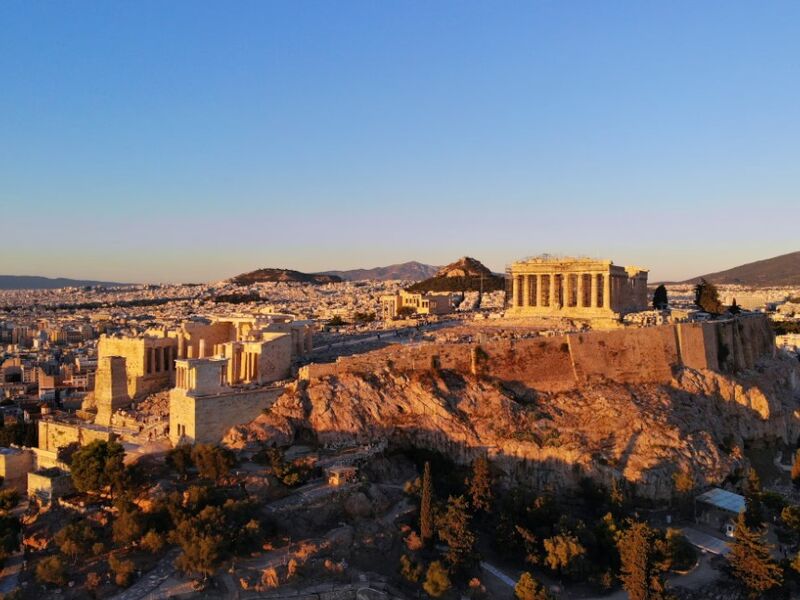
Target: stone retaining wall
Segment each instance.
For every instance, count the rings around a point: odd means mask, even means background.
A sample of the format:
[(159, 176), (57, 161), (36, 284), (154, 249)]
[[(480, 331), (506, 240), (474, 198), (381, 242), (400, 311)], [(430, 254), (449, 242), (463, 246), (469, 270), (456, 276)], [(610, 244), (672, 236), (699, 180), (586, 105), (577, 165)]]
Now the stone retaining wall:
[(774, 355), (774, 335), (764, 315), (747, 315), (723, 321), (671, 324), (652, 327), (578, 333), (549, 337), (493, 341), (482, 344), (456, 343), (422, 343), (414, 345), (397, 345), (361, 355), (340, 358), (336, 363), (306, 365), (300, 369), (300, 379), (309, 380), (350, 372), (371, 373), (386, 369), (411, 370), (438, 368), (463, 372), (484, 373), (509, 381), (517, 381), (540, 391), (562, 391), (593, 380), (606, 379), (624, 383), (668, 382), (677, 368), (708, 369), (728, 373), (752, 368), (760, 357)]

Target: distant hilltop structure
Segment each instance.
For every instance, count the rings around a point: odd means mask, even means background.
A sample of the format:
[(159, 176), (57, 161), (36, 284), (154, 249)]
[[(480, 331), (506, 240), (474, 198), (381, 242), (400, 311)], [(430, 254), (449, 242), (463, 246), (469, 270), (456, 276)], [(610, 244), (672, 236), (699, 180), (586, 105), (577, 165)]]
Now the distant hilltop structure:
[(624, 314), (647, 310), (647, 283), (648, 271), (639, 267), (614, 265), (611, 260), (543, 255), (514, 262), (506, 271), (510, 281), (509, 316), (553, 316), (584, 319), (617, 319)]

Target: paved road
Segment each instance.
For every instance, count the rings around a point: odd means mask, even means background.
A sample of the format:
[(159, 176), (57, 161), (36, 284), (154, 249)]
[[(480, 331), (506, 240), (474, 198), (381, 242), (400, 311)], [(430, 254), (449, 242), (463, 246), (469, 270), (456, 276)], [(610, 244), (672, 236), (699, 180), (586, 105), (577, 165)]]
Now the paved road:
[(480, 564), (481, 568), (491, 574), (499, 580), (511, 588), (515, 587), (516, 583), (513, 579), (501, 571), (496, 567), (485, 561), (481, 561)]
[(143, 600), (154, 596), (150, 595), (167, 579), (174, 573), (175, 568), (173, 564), (179, 553), (179, 549), (171, 549), (159, 562), (156, 566), (142, 577), (128, 589), (110, 598), (110, 600)]

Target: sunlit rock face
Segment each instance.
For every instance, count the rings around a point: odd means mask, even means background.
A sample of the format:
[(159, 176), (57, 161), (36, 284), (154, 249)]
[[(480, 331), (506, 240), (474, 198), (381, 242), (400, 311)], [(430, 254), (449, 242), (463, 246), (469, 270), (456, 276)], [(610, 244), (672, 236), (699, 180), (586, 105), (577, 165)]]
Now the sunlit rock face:
[[(301, 430), (311, 430), (321, 443), (341, 445), (384, 442), (437, 449), (463, 464), (487, 454), (506, 483), (520, 482), (540, 488), (562, 489), (574, 486), (585, 475), (607, 484), (620, 478), (634, 485), (638, 494), (655, 498), (669, 497), (673, 489), (673, 474), (679, 469), (691, 472), (697, 485), (716, 484), (745, 465), (741, 452), (744, 443), (762, 440), (794, 443), (800, 435), (800, 363), (765, 352), (748, 356), (749, 368), (726, 372), (675, 364), (671, 370), (646, 364), (639, 370), (610, 366), (605, 378), (599, 365), (575, 360), (603, 339), (587, 338), (582, 342), (572, 339), (562, 354), (584, 370), (564, 369), (564, 383), (552, 382), (552, 370), (545, 389), (536, 389), (537, 376), (521, 381), (522, 361), (537, 361), (535, 353), (506, 353), (514, 365), (489, 356), (485, 369), (404, 368), (384, 361), (372, 373), (366, 372), (364, 356), (353, 362), (357, 369), (337, 368), (336, 374), (322, 373), (289, 389), (270, 410), (248, 425), (231, 430), (225, 442), (238, 448), (253, 442), (286, 444)], [(656, 341), (666, 334), (658, 328), (651, 328)], [(529, 373), (538, 372), (543, 365), (532, 362)]]

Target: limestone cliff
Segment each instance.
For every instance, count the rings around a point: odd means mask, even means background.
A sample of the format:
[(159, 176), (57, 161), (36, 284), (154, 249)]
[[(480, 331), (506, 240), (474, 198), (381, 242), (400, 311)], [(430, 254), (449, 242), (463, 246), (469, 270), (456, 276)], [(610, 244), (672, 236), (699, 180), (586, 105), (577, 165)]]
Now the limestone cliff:
[(287, 443), (300, 428), (312, 430), (322, 443), (349, 444), (388, 440), (393, 444), (422, 446), (443, 451), (462, 464), (485, 452), (509, 481), (518, 480), (541, 487), (572, 486), (585, 474), (606, 483), (621, 477), (636, 485), (639, 494), (664, 498), (672, 492), (672, 474), (679, 468), (690, 470), (698, 484), (719, 482), (741, 465), (741, 447), (745, 441), (778, 439), (793, 443), (800, 433), (800, 364), (785, 358), (765, 358), (753, 369), (731, 375), (708, 370), (678, 369), (669, 381), (632, 383), (597, 379), (568, 389), (540, 392), (517, 381), (444, 370), (397, 370), (386, 366), (376, 373), (347, 372), (319, 377), (292, 387), (265, 413), (250, 424), (230, 431), (225, 442), (238, 448), (255, 441)]

